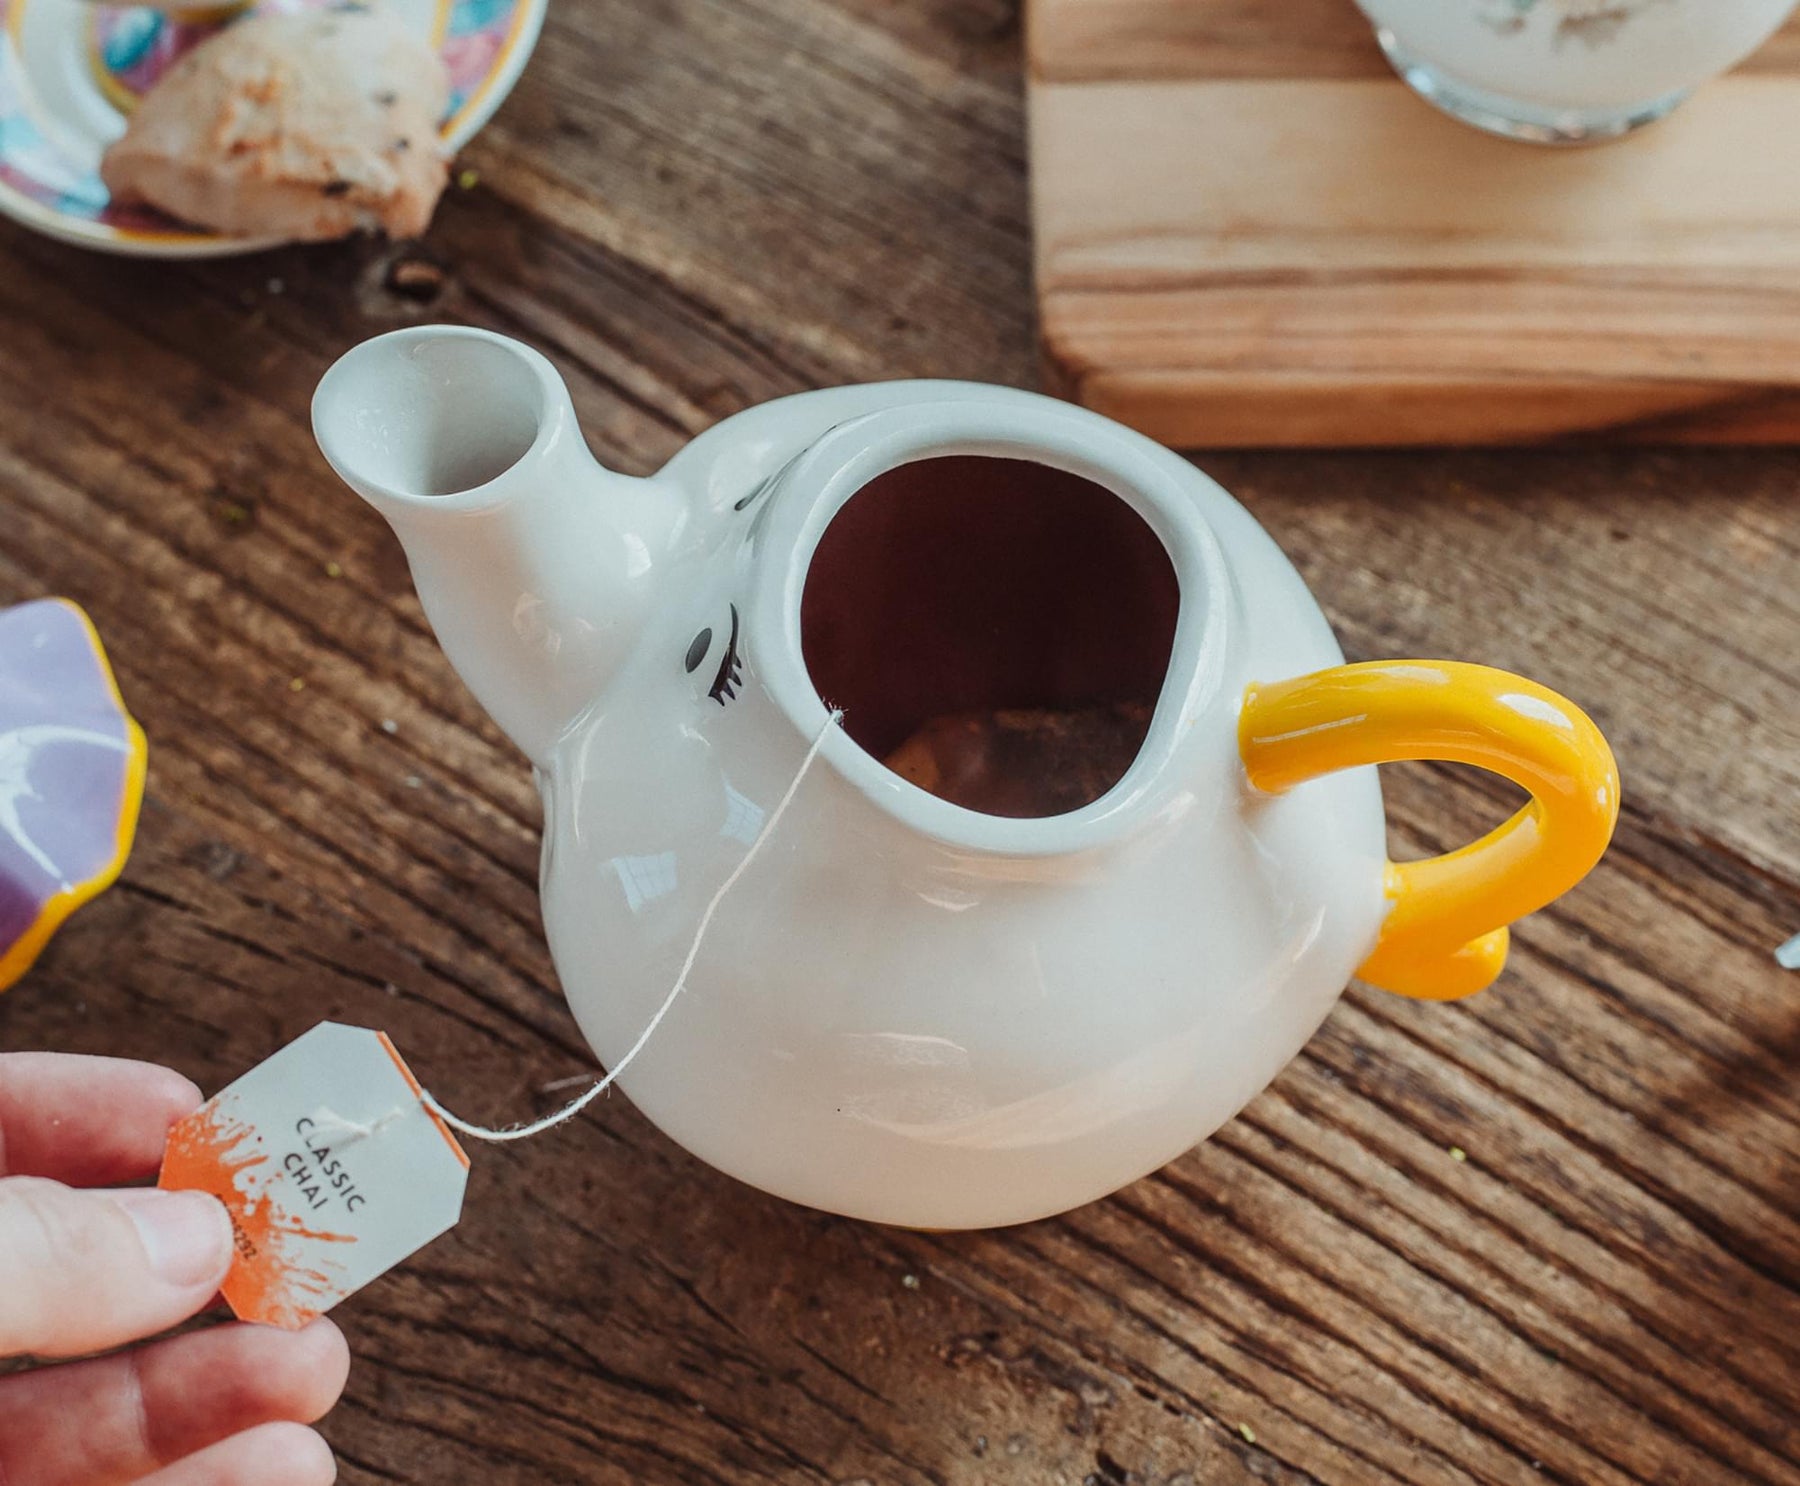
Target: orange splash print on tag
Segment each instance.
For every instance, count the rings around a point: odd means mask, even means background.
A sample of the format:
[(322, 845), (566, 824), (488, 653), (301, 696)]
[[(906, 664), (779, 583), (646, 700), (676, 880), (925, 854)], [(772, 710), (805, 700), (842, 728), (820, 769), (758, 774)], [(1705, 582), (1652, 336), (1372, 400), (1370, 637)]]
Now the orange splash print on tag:
[(229, 1118), (215, 1100), (175, 1126), (170, 1133), (158, 1183), (164, 1189), (205, 1191), (221, 1199), (231, 1216), (237, 1253), (221, 1290), (239, 1319), (264, 1322), (292, 1330), (308, 1324), (341, 1297), (341, 1287), (323, 1270), (303, 1266), (297, 1255), (300, 1240), (354, 1244), (356, 1236), (311, 1230), (284, 1212), (275, 1199), (273, 1185), (279, 1169), (261, 1147), (262, 1139), (249, 1124)]

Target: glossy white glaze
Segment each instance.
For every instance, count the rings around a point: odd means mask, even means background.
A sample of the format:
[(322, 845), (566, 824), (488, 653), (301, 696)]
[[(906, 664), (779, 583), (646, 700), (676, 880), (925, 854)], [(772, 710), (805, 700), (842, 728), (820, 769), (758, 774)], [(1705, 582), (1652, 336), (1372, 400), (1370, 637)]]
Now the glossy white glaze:
[[(671, 984), (706, 902), (743, 854), (827, 717), (800, 658), (798, 602), (810, 555), (832, 514), (880, 471), (945, 452), (1030, 458), (1086, 476), (1132, 504), (1168, 547), (1183, 589), (1171, 668), (1139, 759), (1112, 792), (1082, 811), (1044, 820), (1000, 820), (951, 806), (895, 777), (841, 733), (831, 736), (778, 833), (719, 910), (685, 994), (622, 1084), (665, 1133), (718, 1168), (791, 1200), (878, 1221), (948, 1229), (1024, 1221), (1095, 1199), (1168, 1161), (1223, 1123), (1300, 1049), (1374, 942), (1383, 914), (1384, 820), (1374, 771), (1345, 772), (1272, 799), (1249, 790), (1236, 752), (1235, 723), (1245, 683), (1313, 671), (1343, 657), (1301, 578), (1245, 510), (1181, 458), (1097, 415), (1033, 394), (953, 382), (898, 383), (800, 394), (719, 424), (647, 482), (605, 473), (588, 457), (556, 375), (536, 353), (476, 330), (399, 331), (352, 351), (321, 384), (314, 423), (331, 464), (386, 515), (405, 544), (427, 613), (461, 675), (536, 764), (545, 800), (544, 913), (553, 953), (579, 1023), (604, 1063), (629, 1048)], [(724, 705), (710, 696), (736, 609), (740, 682)], [(683, 657), (708, 628), (706, 659), (690, 672)]]

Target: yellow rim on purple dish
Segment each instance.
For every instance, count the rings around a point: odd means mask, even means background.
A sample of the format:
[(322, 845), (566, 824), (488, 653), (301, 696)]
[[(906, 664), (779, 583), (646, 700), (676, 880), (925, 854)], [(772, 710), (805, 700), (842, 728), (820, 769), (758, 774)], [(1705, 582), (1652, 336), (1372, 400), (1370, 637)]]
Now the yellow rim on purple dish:
[[(138, 97), (191, 46), (243, 14), (328, 7), (343, 0), (260, 0), (222, 20), (191, 12), (175, 17), (153, 8), (97, 5), (90, 0), (0, 0), (0, 212), (53, 237), (116, 253), (160, 257), (215, 257), (256, 251), (277, 245), (278, 239), (232, 237), (184, 226), (148, 208), (116, 206), (98, 175), (99, 156)], [(431, 38), (451, 75), (451, 104), (439, 130), (448, 150), (458, 150), (490, 118), (516, 82), (537, 40), (548, 0), (383, 0), (405, 23)]]
[[(3, 643), (9, 630), (35, 619), (75, 626), (84, 641), (93, 667), (91, 675), (59, 677), (58, 700), (73, 721), (106, 724), (117, 733), (98, 732), (107, 742), (102, 751), (123, 755), (111, 797), (99, 803), (110, 817), (110, 853), (41, 896), (32, 916), (20, 930), (8, 928), (0, 946), (0, 991), (4, 991), (25, 974), (66, 919), (116, 881), (130, 852), (139, 816), (147, 769), (147, 745), (143, 732), (127, 710), (98, 633), (84, 611), (66, 600), (47, 600), (0, 611), (0, 702), (5, 702), (8, 654)], [(49, 712), (40, 722), (21, 724), (9, 716), (0, 716), (0, 746), (29, 732), (44, 733), (57, 728), (64, 734), (94, 731), (52, 721)], [(33, 792), (34, 801), (44, 810), (94, 808), (91, 801), (62, 801)], [(81, 696), (81, 682), (85, 680), (98, 695)], [(13, 811), (0, 807), (0, 828)], [(11, 822), (14, 831), (22, 830), (16, 820)]]

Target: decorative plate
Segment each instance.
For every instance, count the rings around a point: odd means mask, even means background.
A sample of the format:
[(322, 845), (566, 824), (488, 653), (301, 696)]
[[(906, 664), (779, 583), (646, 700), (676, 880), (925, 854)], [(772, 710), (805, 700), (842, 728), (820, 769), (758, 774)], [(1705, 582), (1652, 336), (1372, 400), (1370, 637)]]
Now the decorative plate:
[(43, 600), (0, 610), (0, 991), (22, 976), (66, 917), (115, 881), (131, 847), (143, 789), (146, 757), (144, 735), (126, 711), (98, 637), (83, 611), (64, 600)]
[[(169, 13), (157, 8), (103, 5), (84, 0), (0, 0), (0, 211), (53, 237), (115, 253), (168, 258), (220, 257), (275, 247), (279, 239), (232, 237), (184, 226), (148, 208), (114, 206), (97, 170), (106, 145), (123, 132), (126, 113), (174, 61), (220, 27), (254, 11), (290, 11), (327, 6), (333, 0), (261, 0), (241, 10)], [(394, 15), (438, 47), (450, 74), (452, 99), (441, 133), (450, 151), (460, 148), (488, 120), (513, 87), (536, 42), (548, 0), (383, 0)]]

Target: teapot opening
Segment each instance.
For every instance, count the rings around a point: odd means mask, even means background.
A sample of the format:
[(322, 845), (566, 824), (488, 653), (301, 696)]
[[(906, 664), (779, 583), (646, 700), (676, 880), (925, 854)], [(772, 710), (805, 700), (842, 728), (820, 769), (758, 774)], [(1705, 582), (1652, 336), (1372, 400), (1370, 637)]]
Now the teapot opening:
[(801, 605), (801, 649), (814, 688), (830, 705), (844, 709), (843, 727), (861, 748), (917, 787), (971, 811), (1017, 819), (1067, 815), (1099, 799), (1123, 778), (1140, 752), (1170, 664), (1181, 590), (1169, 552), (1148, 523), (1119, 495), (1079, 475), (1019, 458), (955, 455), (922, 459), (887, 470), (859, 490), (831, 519), (810, 562)]

